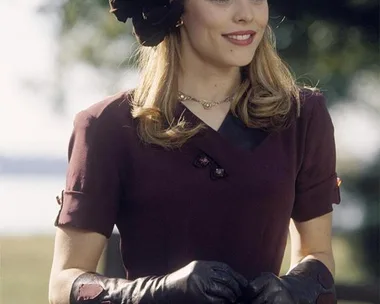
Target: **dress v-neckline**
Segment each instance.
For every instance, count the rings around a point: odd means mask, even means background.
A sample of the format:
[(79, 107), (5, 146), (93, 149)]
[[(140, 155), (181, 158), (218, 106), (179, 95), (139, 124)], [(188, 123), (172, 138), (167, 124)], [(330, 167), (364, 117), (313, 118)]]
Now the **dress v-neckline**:
[[(211, 132), (219, 133), (228, 116), (231, 114), (231, 110), (229, 109), (226, 114), (222, 120), (220, 125), (219, 125), (218, 129), (215, 129), (209, 124), (191, 110), (191, 109), (181, 102), (179, 102), (180, 110), (191, 123), (196, 125), (201, 123), (202, 124)], [(188, 113), (187, 115), (185, 114)]]
[[(231, 110), (228, 111), (221, 124), (217, 131), (214, 129), (205, 122), (182, 103), (180, 101), (179, 106), (180, 113), (185, 117), (186, 121), (193, 125), (203, 124), (205, 127), (200, 132), (194, 139), (198, 146), (202, 146), (206, 149), (210, 151), (216, 152), (213, 146), (215, 144), (222, 144), (230, 148), (241, 157), (242, 153), (250, 158), (256, 153), (264, 147), (278, 132), (266, 132), (262, 130), (256, 129), (250, 129), (250, 130), (262, 132), (266, 133), (266, 136), (261, 139), (259, 143), (249, 148), (243, 148), (237, 144), (232, 141), (231, 138), (227, 138), (224, 130), (228, 127), (227, 124), (232, 119), (239, 120), (232, 114)], [(243, 128), (249, 129), (244, 126)], [(239, 121), (242, 125), (244, 124)]]

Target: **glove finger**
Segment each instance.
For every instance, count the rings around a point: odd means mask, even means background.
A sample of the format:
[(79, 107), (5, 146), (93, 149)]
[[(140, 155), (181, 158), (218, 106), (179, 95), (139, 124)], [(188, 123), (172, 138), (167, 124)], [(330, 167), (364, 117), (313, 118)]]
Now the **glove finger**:
[(238, 297), (234, 291), (229, 286), (225, 284), (225, 281), (216, 279), (217, 278), (213, 278), (205, 291), (206, 294), (210, 296), (209, 300), (213, 303), (225, 303), (226, 301), (230, 303), (235, 303)]
[(218, 271), (222, 271), (233, 277), (238, 283), (240, 285), (244, 287), (245, 287), (248, 285), (248, 281), (244, 276), (239, 273), (235, 271), (230, 267), (227, 264), (221, 263), (218, 264), (212, 267), (213, 270)]
[[(208, 295), (206, 294), (207, 303), (210, 304), (223, 304), (230, 303), (234, 303), (236, 302), (232, 299), (224, 297), (222, 297), (214, 295)], [(196, 303), (191, 303), (194, 304)]]
[(273, 276), (271, 273), (264, 273), (264, 274), (255, 279), (249, 283), (249, 287), (250, 291), (253, 295), (251, 296), (258, 296), (266, 287), (270, 282), (272, 280)]
[(237, 272), (230, 268), (229, 270), (231, 275), (232, 275), (239, 284), (240, 285), (243, 287), (247, 287), (248, 283), (248, 280), (241, 274)]
[(236, 298), (242, 295), (242, 291), (237, 281), (232, 277), (228, 274), (224, 272), (219, 272), (219, 273), (211, 278), (212, 280), (218, 284), (222, 285), (222, 288), (229, 289), (233, 292), (236, 297)]
[(261, 295), (253, 299), (248, 303), (253, 304), (264, 304), (271, 303), (273, 302), (268, 302), (268, 301), (265, 295), (261, 294)]

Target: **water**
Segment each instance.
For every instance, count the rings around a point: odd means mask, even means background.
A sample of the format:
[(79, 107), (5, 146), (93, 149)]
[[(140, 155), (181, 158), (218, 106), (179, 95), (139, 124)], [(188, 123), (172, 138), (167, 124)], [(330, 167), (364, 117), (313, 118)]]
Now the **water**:
[(65, 176), (51, 175), (13, 175), (0, 175), (0, 235), (21, 235), (44, 234), (53, 234), (55, 231), (54, 222), (59, 210), (59, 206), (56, 201), (55, 197), (59, 195), (64, 186), (65, 180)]

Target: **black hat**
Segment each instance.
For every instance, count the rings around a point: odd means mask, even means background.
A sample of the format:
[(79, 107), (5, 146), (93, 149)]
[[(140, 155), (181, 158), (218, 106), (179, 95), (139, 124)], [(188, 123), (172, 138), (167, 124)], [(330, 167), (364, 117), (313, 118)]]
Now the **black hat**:
[(183, 0), (113, 0), (109, 0), (110, 6), (110, 12), (116, 15), (118, 21), (125, 22), (131, 17), (134, 29), (134, 33), (139, 43), (145, 46), (155, 46), (162, 42), (169, 33), (176, 28), (184, 11)]

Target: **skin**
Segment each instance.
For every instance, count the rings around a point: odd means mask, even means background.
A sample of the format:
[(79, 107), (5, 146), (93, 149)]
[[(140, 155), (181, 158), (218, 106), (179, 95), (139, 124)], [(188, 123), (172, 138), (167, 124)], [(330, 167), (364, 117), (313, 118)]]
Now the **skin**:
[[(221, 69), (231, 70), (238, 75), (239, 67), (247, 65), (251, 62), (258, 46), (261, 41), (266, 27), (268, 23), (268, 2), (263, 0), (187, 0), (185, 7), (185, 13), (183, 17), (184, 25), (182, 32), (181, 31), (183, 63), (187, 69), (194, 66), (194, 60), (203, 67), (206, 66), (215, 70)], [(244, 30), (252, 30), (257, 32), (254, 42), (248, 46), (238, 46), (231, 43), (221, 35)]]
[(68, 304), (71, 287), (75, 279), (81, 274), (85, 272), (95, 272), (101, 256), (106, 244), (106, 237), (100, 234), (77, 229), (67, 228), (57, 228), (55, 238), (54, 254), (49, 283), (49, 304)]
[[(180, 90), (191, 96), (212, 101), (219, 101), (230, 95), (240, 82), (240, 68), (250, 63), (261, 40), (268, 22), (268, 3), (264, 0), (186, 0), (185, 5), (185, 13), (183, 17), (184, 24), (181, 28), (181, 41), (182, 71), (179, 78), (179, 86)], [(299, 222), (291, 221), (289, 229), (291, 240), (291, 269), (303, 260), (313, 258), (320, 260), (326, 265), (333, 274), (335, 270), (331, 241), (332, 214), (328, 214), (306, 222)], [(209, 110), (204, 110), (200, 104), (189, 100), (185, 105), (196, 115), (202, 119), (210, 128), (217, 130), (223, 121), (229, 109), (228, 103), (217, 106)], [(243, 47), (231, 44), (221, 35), (242, 30), (253, 30), (257, 32), (255, 40), (251, 45)]]
[(332, 246), (332, 212), (305, 222), (297, 222), (292, 220), (289, 228), (291, 243), (291, 269), (297, 265), (300, 261), (314, 258), (319, 260), (325, 264), (333, 275), (335, 274), (335, 265)]
[[(180, 28), (182, 37), (182, 71), (179, 78), (179, 89), (194, 97), (218, 101), (231, 94), (240, 80), (239, 68), (250, 63), (260, 42), (265, 30), (268, 20), (268, 5), (266, 1), (258, 0), (186, 0), (186, 12), (183, 17), (184, 25)], [(49, 303), (54, 304), (67, 304), (72, 283), (83, 272), (95, 272), (99, 261), (106, 244), (106, 238), (102, 235), (96, 233), (70, 228), (56, 228), (54, 253), (49, 285)], [(291, 243), (292, 247), (291, 254), (292, 267), (304, 259), (315, 258), (325, 263), (332, 273), (334, 273), (334, 262), (331, 245), (331, 229), (332, 215), (328, 214), (303, 223), (292, 222), (290, 228)], [(229, 109), (229, 104), (225, 103), (206, 112), (198, 103), (190, 102), (185, 105), (211, 127), (217, 129)], [(252, 45), (247, 47), (236, 46), (228, 42), (222, 35), (223, 34), (241, 30), (253, 30), (257, 32), (256, 39)]]
[[(252, 60), (258, 46), (261, 41), (268, 23), (268, 4), (266, 0), (186, 0), (185, 5), (185, 12), (182, 19), (184, 24), (180, 29), (181, 33), (181, 64), (182, 68), (179, 77), (179, 89), (192, 97), (214, 101), (221, 101), (233, 93), (241, 81), (240, 68), (249, 64)], [(206, 112), (198, 103), (189, 101), (184, 104), (211, 127), (217, 130), (229, 109), (229, 104), (222, 104)], [(232, 44), (222, 35), (234, 32), (252, 30), (257, 33), (254, 42), (248, 46), (240, 46)]]

